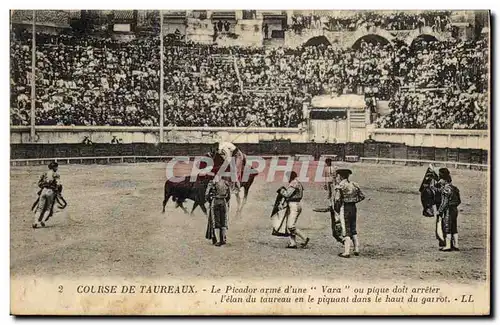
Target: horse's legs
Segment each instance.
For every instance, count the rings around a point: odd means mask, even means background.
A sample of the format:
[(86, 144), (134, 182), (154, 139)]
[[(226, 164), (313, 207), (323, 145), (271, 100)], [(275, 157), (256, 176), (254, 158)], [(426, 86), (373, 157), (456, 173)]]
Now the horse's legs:
[(234, 193), (236, 194), (235, 195), (237, 203), (237, 210), (236, 214), (239, 215), (241, 211), (241, 203), (240, 192), (238, 191)]
[(185, 214), (188, 214), (188, 212), (186, 208), (184, 207), (182, 202), (180, 202), (179, 204), (178, 202), (178, 207), (179, 207), (183, 210)]
[(163, 202), (163, 208), (162, 213), (165, 213), (165, 208), (168, 201), (170, 197), (170, 195), (165, 195)]
[(244, 195), (242, 204), (241, 209), (242, 210), (245, 205), (246, 204), (249, 191), (249, 187), (246, 187), (245, 185), (244, 190)]
[[(199, 204), (198, 202), (194, 201), (194, 202), (190, 215), (193, 215), (194, 211)], [(200, 206), (201, 208), (201, 205)]]
[(205, 215), (208, 215), (207, 208), (206, 210), (205, 204), (199, 204), (200, 207)]

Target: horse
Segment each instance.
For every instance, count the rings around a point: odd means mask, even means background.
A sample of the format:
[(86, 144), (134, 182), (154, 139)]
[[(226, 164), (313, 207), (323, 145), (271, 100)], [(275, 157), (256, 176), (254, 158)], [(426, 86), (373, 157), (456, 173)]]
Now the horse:
[(243, 188), (244, 192), (243, 198), (241, 203), (240, 193), (239, 191), (234, 193), (237, 201), (237, 215), (239, 215), (247, 201), (249, 190), (253, 183), (255, 178), (258, 174), (258, 173), (255, 169), (251, 168), (250, 167), (251, 172), (248, 178), (248, 180), (244, 181), (241, 182), (241, 188)]

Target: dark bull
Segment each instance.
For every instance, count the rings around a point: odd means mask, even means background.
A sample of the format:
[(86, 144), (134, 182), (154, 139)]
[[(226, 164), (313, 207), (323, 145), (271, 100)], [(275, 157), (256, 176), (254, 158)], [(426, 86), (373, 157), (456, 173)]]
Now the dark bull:
[(188, 213), (182, 204), (188, 199), (195, 201), (191, 211), (191, 215), (199, 204), (204, 214), (208, 214), (205, 205), (206, 201), (205, 198), (205, 194), (209, 181), (214, 177), (207, 175), (198, 175), (196, 181), (191, 181), (191, 177), (189, 176), (184, 177), (182, 181), (169, 179), (165, 182), (164, 189), (163, 212), (164, 214), (166, 205), (171, 196), (176, 203), (176, 208), (179, 207), (186, 213)]
[[(206, 201), (205, 198), (205, 194), (209, 181), (213, 179), (215, 176), (207, 175), (199, 175), (195, 181), (191, 181), (191, 176), (184, 176), (180, 182), (178, 178), (174, 180), (173, 178), (166, 181), (164, 187), (163, 214), (165, 211), (165, 207), (171, 197), (176, 203), (176, 208), (180, 206), (187, 215), (188, 212), (182, 204), (188, 199), (194, 202), (191, 212), (192, 215), (194, 211), (199, 205), (205, 215), (207, 212), (205, 205)], [(255, 169), (252, 169), (247, 181), (242, 182), (241, 186), (244, 190), (244, 194), (243, 201), (240, 208), (238, 210), (239, 213), (247, 200), (249, 190), (254, 181), (254, 180), (258, 173)], [(236, 193), (236, 197), (239, 205), (240, 205), (240, 198), (238, 193)]]

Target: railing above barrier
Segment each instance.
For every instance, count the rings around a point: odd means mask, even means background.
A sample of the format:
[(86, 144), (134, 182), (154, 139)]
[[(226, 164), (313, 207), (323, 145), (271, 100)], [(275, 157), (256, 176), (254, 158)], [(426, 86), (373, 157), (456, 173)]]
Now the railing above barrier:
[(411, 165), (416, 164), (420, 165), (427, 164), (432, 164), (438, 166), (442, 165), (446, 167), (450, 167), (459, 168), (463, 167), (467, 169), (474, 169), (487, 170), (489, 166), (485, 164), (467, 163), (448, 161), (423, 160), (413, 159), (402, 159), (388, 158), (366, 157), (360, 157), (360, 161), (363, 162), (385, 163), (396, 164)]
[(384, 141), (396, 143), (403, 143), (409, 146), (420, 146), (444, 148), (464, 148), (488, 150), (490, 143), (489, 130), (470, 130), (460, 129), (456, 130), (440, 129), (374, 129), (371, 133), (373, 139), (377, 141)]
[(401, 129), (381, 128), (373, 129), (372, 133), (377, 134), (393, 134), (416, 135), (434, 135), (467, 136), (474, 136), (489, 137), (489, 130), (470, 129)]

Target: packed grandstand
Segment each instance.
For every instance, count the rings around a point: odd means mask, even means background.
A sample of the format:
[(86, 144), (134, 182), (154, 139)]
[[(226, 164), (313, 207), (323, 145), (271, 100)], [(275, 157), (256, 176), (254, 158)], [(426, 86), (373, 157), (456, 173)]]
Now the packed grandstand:
[[(408, 44), (396, 39), (391, 42), (362, 42), (346, 49), (328, 43), (295, 48), (275, 47), (225, 47), (164, 38), (164, 125), (169, 126), (247, 126), (251, 123), (263, 127), (298, 127), (304, 122), (303, 107), (314, 96), (324, 94), (365, 94), (367, 107), (373, 110), (377, 127), (389, 128), (486, 129), (488, 120), (489, 45), (486, 37), (467, 40), (453, 39), (442, 41), (425, 39)], [(146, 126), (159, 125), (160, 65), (159, 36), (142, 34), (127, 42), (119, 42), (109, 37), (74, 34), (69, 30), (56, 35), (36, 32), (36, 125)], [(12, 33), (10, 54), (11, 125), (30, 125), (30, 111), (31, 36), (29, 29)], [(322, 24), (337, 31), (357, 29), (360, 24), (390, 29), (415, 28), (430, 25), (438, 31), (450, 27), (446, 13), (429, 17), (402, 13), (384, 18), (376, 15), (323, 21), (319, 18), (296, 16), (289, 28), (297, 32)], [(388, 101), (388, 112), (381, 116), (374, 107), (376, 101)]]

